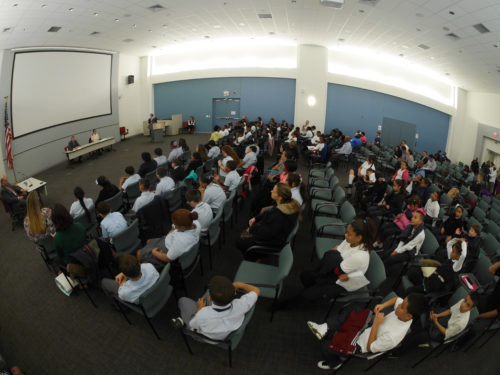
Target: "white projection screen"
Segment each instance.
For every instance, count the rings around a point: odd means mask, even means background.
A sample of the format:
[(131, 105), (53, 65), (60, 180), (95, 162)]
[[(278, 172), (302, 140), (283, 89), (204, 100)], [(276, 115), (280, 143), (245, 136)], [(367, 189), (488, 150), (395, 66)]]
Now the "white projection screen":
[(31, 51), (29, 52), (17, 52), (14, 59), (11, 94), (11, 109), (13, 136), (18, 137), (39, 131), (51, 127), (78, 120), (111, 114), (111, 85), (112, 55), (105, 53), (65, 51)]

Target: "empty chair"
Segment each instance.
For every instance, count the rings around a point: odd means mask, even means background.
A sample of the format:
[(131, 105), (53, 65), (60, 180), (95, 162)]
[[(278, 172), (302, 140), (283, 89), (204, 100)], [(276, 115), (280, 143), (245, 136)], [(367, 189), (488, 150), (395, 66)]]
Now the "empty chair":
[(128, 206), (131, 207), (137, 198), (138, 197), (139, 197), (141, 193), (139, 187), (139, 181), (135, 182), (137, 183), (133, 183), (127, 186), (125, 190), (126, 197)]
[(176, 210), (183, 207), (183, 199), (182, 194), (181, 187), (178, 187), (166, 193), (164, 197), (164, 204), (166, 204), (165, 208), (168, 213), (168, 215), (170, 215)]
[(129, 225), (126, 229), (118, 234), (112, 238), (112, 242), (118, 254), (129, 254), (135, 252), (141, 246), (141, 242), (139, 238), (140, 234), (139, 229), (139, 223), (138, 219), (134, 219)]
[(322, 237), (326, 236), (335, 237), (343, 237), (345, 233), (347, 225), (353, 221), (356, 217), (356, 213), (354, 208), (350, 202), (345, 201), (340, 208), (339, 218), (333, 218), (329, 217), (319, 216), (314, 217), (314, 223), (316, 230), (316, 235)]
[(334, 177), (335, 177), (333, 169), (328, 169), (325, 175), (325, 179), (315, 178), (311, 178), (309, 182), (309, 184), (310, 190), (315, 187), (324, 188), (330, 187), (331, 188), (336, 185)]
[(488, 213), (488, 218), (498, 223), (500, 220), (500, 209), (497, 209), (493, 207), (492, 208)]
[(334, 196), (335, 188), (339, 183), (339, 180), (337, 176), (333, 176), (330, 180), (330, 186), (326, 188), (312, 187), (309, 192), (311, 200), (312, 199), (328, 200), (332, 201)]
[(231, 228), (232, 226), (233, 202), (234, 198), (236, 194), (236, 190), (233, 190), (230, 194), (230, 195), (226, 200), (223, 205), (223, 213), (221, 223), (223, 236), (223, 240), (225, 243), (226, 231), (226, 223), (228, 223), (229, 221)]
[(489, 201), (482, 199), (478, 202), (477, 207), (478, 207), (485, 212), (488, 212), (490, 208), (491, 203)]
[(199, 249), (199, 242), (197, 242), (185, 253), (173, 262), (173, 267), (176, 267), (177, 272), (176, 273), (179, 277), (182, 284), (182, 288), (187, 294), (186, 279), (190, 277), (193, 273), (199, 263), (200, 265), (200, 272), (203, 276), (203, 268), (201, 263), (201, 259)]
[(143, 315), (159, 341), (160, 337), (153, 325), (150, 319), (157, 315), (166, 304), (171, 296), (173, 289), (170, 283), (170, 264), (167, 264), (162, 270), (158, 279), (154, 285), (143, 293), (139, 298), (138, 303), (132, 303), (126, 302), (118, 298), (115, 298), (124, 317), (130, 325), (132, 324), (121, 306), (124, 305), (133, 311), (142, 315)]
[(476, 206), (473, 211), (473, 216), (481, 223), (483, 223), (486, 217), (486, 213), (480, 208), (477, 206)]
[(317, 199), (313, 199), (311, 202), (311, 209), (313, 213), (313, 216), (333, 216), (338, 214), (338, 207), (343, 203), (346, 198), (345, 190), (340, 186), (336, 186), (333, 193), (333, 201), (328, 201)]
[(111, 212), (121, 211), (121, 210), (123, 206), (123, 193), (124, 192), (120, 191), (112, 197), (104, 201), (104, 202), (108, 203), (111, 209)]
[[(290, 245), (288, 244), (283, 247), (280, 253), (274, 253), (279, 257), (277, 266), (246, 261), (242, 261), (236, 273), (234, 281), (247, 283), (259, 287), (261, 292), (260, 297), (273, 299), (273, 307), (275, 306), (283, 288), (283, 281), (288, 276), (293, 264), (293, 256)], [(274, 307), (270, 318), (271, 322), (274, 315)]]
[[(329, 161), (324, 167), (320, 168), (314, 168), (315, 164), (313, 164), (313, 168), (309, 170), (309, 175), (308, 173), (309, 178), (325, 178), (326, 170), (332, 167), (332, 163)], [(319, 164), (317, 165), (321, 165), (323, 164)]]

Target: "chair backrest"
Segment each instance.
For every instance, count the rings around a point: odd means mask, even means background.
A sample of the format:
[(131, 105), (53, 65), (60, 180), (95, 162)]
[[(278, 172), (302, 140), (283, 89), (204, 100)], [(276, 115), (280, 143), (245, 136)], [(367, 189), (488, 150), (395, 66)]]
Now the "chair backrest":
[(448, 306), (452, 306), (458, 302), (463, 299), (468, 295), (468, 291), (464, 288), (461, 285), (453, 294), (449, 299), (448, 302)]
[(486, 217), (486, 214), (480, 207), (476, 206), (473, 211), (473, 215), (479, 222), (483, 222)]
[(134, 219), (127, 228), (112, 238), (116, 251), (120, 254), (123, 253), (127, 253), (136, 249), (132, 249), (138, 244), (140, 245), (139, 234), (139, 223), (138, 219)]
[(186, 151), (185, 150), (181, 156), (181, 159), (185, 162), (189, 162), (189, 161), (191, 157), (191, 151), (189, 150)]
[(149, 180), (151, 187), (152, 187), (156, 186), (157, 183), (156, 170), (153, 170), (145, 175), (145, 177), (148, 181)]
[(485, 212), (489, 211), (489, 210), (491, 203), (488, 201), (482, 199), (478, 204), (477, 208), (478, 207)]
[(451, 205), (452, 201), (452, 198), (447, 194), (442, 194), (440, 198), (440, 203), (444, 205)]
[(334, 169), (330, 167), (331, 168), (327, 168), (325, 172), (325, 179), (327, 179), (327, 180), (331, 178), (334, 174)]
[(224, 222), (228, 220), (232, 215), (233, 209), (233, 202), (236, 192), (236, 190), (233, 190), (230, 194), (230, 195), (226, 200), (223, 205), (224, 218)]
[(215, 159), (211, 158), (206, 161), (204, 165), (204, 172), (210, 172), (215, 165)]
[(84, 213), (78, 217), (73, 220), (76, 222), (78, 222), (82, 224), (87, 231), (89, 229), (96, 225), (97, 221), (94, 205), (93, 207), (88, 208), (90, 215), (90, 220), (88, 219), (86, 214)]
[(499, 222), (500, 220), (500, 211), (496, 209), (494, 208), (496, 207), (492, 207), (489, 212), (488, 214), (488, 218), (496, 222)]
[[(159, 310), (168, 300), (171, 294), (172, 288), (169, 288), (170, 278), (170, 264), (167, 264), (162, 270), (158, 279), (155, 284), (154, 284), (139, 297), (139, 303), (143, 306), (145, 311), (148, 316), (154, 315), (155, 315), (155, 311)], [(148, 313), (152, 313), (151, 315)]]
[(293, 263), (293, 255), (290, 244), (286, 244), (281, 251), (279, 257), (279, 262), (278, 267), (277, 278), (278, 282), (280, 282), (285, 278), (287, 277), (292, 267)]
[(165, 212), (161, 197), (155, 196), (151, 202), (139, 209), (136, 216), (139, 218), (141, 238), (146, 239), (154, 238), (163, 236), (168, 230), (165, 223), (168, 221), (168, 212)]
[(141, 193), (139, 187), (139, 181), (136, 182), (131, 184), (126, 187), (125, 191), (129, 199), (134, 199), (138, 197)]
[(333, 196), (334, 202), (340, 204), (345, 200), (346, 196), (345, 192), (343, 188), (339, 186), (338, 185), (335, 189)]
[(332, 175), (329, 181), (329, 187), (332, 189), (339, 184), (339, 178), (337, 176), (333, 175)]
[(367, 270), (365, 276), (370, 282), (369, 287), (372, 291), (376, 290), (382, 283), (386, 278), (386, 272), (385, 267), (383, 262), (379, 256), (375, 251), (370, 251), (370, 256), (369, 265)]
[(294, 227), (287, 237), (286, 243), (288, 243), (290, 244), (295, 236), (299, 228), (299, 221), (297, 220), (295, 225)]
[(168, 211), (170, 214), (181, 207), (182, 205), (182, 198), (181, 187), (178, 187), (166, 193), (164, 197), (168, 204)]
[(220, 208), (208, 227), (206, 232), (209, 236), (210, 240), (210, 245), (214, 244), (217, 240), (219, 236), (221, 228), (220, 227), (220, 221), (222, 217), (223, 212)]
[(489, 268), (492, 264), (488, 257), (483, 253), (485, 252), (480, 252), (478, 259), (474, 268), (473, 273), (476, 277), (480, 284), (483, 286), (488, 284), (494, 280), (494, 276), (489, 272)]
[(486, 253), (490, 257), (494, 256), (498, 253), (500, 248), (500, 244), (497, 239), (496, 239), (492, 233), (486, 233), (482, 238), (482, 247)]
[(118, 211), (122, 208), (123, 204), (123, 193), (124, 192), (120, 191), (112, 197), (105, 200), (109, 205), (110, 207), (112, 212)]
[(199, 179), (199, 177), (203, 176), (204, 172), (204, 166), (202, 165), (197, 168), (196, 168), (195, 172), (198, 177)]
[(192, 246), (189, 250), (180, 257), (179, 256), (178, 261), (180, 265), (182, 270), (185, 271), (194, 267), (194, 266), (199, 260), (199, 242), (198, 242)]
[(500, 226), (499, 226), (492, 220), (485, 219), (485, 223), (487, 227), (487, 232), (491, 234), (495, 237), (499, 237), (497, 236), (500, 235)]
[(421, 254), (433, 255), (439, 247), (439, 244), (433, 233), (428, 229), (425, 229), (425, 238), (420, 250)]
[(341, 206), (340, 211), (340, 219), (345, 223), (350, 223), (355, 219), (356, 215), (355, 209), (349, 201), (345, 201)]

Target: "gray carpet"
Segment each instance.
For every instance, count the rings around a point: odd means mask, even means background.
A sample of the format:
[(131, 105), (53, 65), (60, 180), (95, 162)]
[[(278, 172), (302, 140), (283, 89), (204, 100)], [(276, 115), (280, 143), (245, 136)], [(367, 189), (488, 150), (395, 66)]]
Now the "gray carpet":
[[(23, 230), (19, 228), (11, 233), (9, 215), (1, 214), (0, 221), (1, 248), (0, 253), (0, 351), (10, 364), (18, 364), (29, 374), (41, 375), (90, 374), (238, 374), (319, 374), (327, 372), (317, 369), (316, 362), (320, 360), (318, 340), (306, 328), (306, 320), (321, 321), (327, 307), (321, 304), (277, 312), (273, 322), (269, 323), (269, 300), (259, 299), (255, 314), (242, 341), (233, 356), (233, 369), (229, 369), (226, 351), (191, 341), (194, 355), (188, 354), (179, 332), (170, 327), (169, 320), (177, 313), (174, 299), (152, 320), (163, 339), (158, 341), (143, 318), (133, 313), (128, 314), (134, 325), (129, 326), (120, 314), (113, 310), (103, 294), (97, 290), (90, 291), (99, 306), (96, 310), (84, 295), (66, 297), (55, 287), (54, 276), (47, 269), (32, 243), (27, 239)], [(85, 160), (71, 168), (65, 163), (34, 176), (48, 182), (48, 197), (43, 200), (48, 207), (58, 201), (69, 206), (73, 200), (72, 189), (79, 184), (94, 200), (98, 192), (95, 180), (98, 175), (105, 175), (117, 184), (127, 164), (139, 165), (141, 151), (152, 151), (157, 146), (150, 143), (146, 137), (137, 136), (115, 145), (112, 152), (107, 152), (98, 158)], [(414, 371), (408, 366), (426, 353), (426, 349), (415, 349), (398, 359), (386, 359), (371, 371), (375, 374), (463, 374), (473, 370), (475, 375), (499, 373), (500, 361), (495, 357), (500, 341), (499, 334), (485, 348), (467, 353), (446, 353), (437, 360), (429, 360)], [(199, 297), (210, 277), (215, 274), (222, 274), (232, 278), (242, 258), (234, 246), (235, 240), (248, 222), (248, 201), (237, 223), (229, 233), (222, 251), (216, 251), (213, 272), (208, 271), (208, 256), (204, 252), (204, 277), (197, 272), (188, 281), (189, 296)], [(312, 244), (309, 232), (310, 220), (305, 218), (296, 240), (294, 251), (295, 260), (292, 273), (285, 283), (285, 295), (292, 295), (299, 290), (298, 273), (309, 264)], [(347, 373), (361, 373), (368, 363), (354, 359), (343, 371)], [(207, 134), (185, 136), (192, 149), (199, 142), (207, 142)], [(171, 138), (166, 138), (163, 147), (166, 152)], [(306, 171), (303, 165), (300, 169), (303, 175)]]

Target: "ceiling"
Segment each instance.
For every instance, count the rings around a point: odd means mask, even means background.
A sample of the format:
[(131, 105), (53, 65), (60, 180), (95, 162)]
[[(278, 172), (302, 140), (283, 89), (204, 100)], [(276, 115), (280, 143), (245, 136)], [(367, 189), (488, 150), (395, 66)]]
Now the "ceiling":
[[(340, 44), (369, 48), (394, 55), (425, 66), (449, 77), (460, 87), (474, 91), (500, 92), (500, 0), (346, 0), (342, 10), (321, 6), (319, 0), (66, 0), (0, 0), (0, 49), (39, 46), (70, 46), (106, 49), (139, 56), (157, 54), (172, 45), (188, 41), (232, 37), (266, 37), (292, 40), (299, 44), (315, 44), (330, 47)], [(481, 23), (490, 31), (482, 34), (473, 26)], [(61, 27), (58, 32), (47, 32), (53, 26)], [(259, 18), (257, 14), (270, 14), (272, 18)], [(460, 39), (452, 38), (446, 34), (455, 34)], [(160, 4), (160, 9), (148, 8)]]

